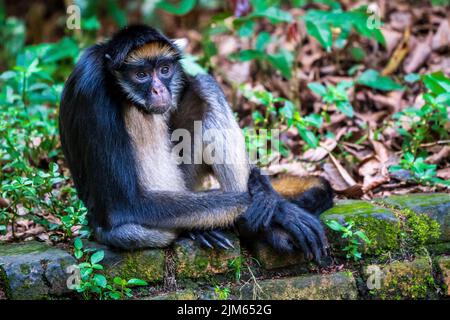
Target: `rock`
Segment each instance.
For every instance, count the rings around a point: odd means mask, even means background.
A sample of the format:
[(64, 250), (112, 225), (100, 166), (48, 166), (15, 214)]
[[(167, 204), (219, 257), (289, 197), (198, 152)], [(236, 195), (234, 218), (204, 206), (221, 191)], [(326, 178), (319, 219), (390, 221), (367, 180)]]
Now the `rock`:
[(66, 251), (34, 241), (17, 244), (8, 244), (0, 245), (0, 275), (6, 288), (7, 296), (11, 299), (44, 299), (48, 298), (52, 295), (60, 295), (71, 292), (67, 285), (69, 274), (65, 272), (67, 267), (76, 264), (76, 260)]
[(180, 290), (173, 292), (165, 293), (146, 298), (145, 300), (196, 300), (198, 299), (198, 295), (192, 290), (187, 289), (185, 290)]
[[(364, 244), (364, 251), (368, 254), (379, 254), (387, 251), (394, 250), (399, 247), (399, 243), (400, 223), (394, 213), (389, 210), (379, 206), (374, 205), (368, 202), (359, 200), (343, 200), (337, 202), (335, 206), (322, 214), (319, 218), (325, 223), (331, 220), (336, 220), (342, 224), (351, 221), (355, 222), (354, 231), (360, 229), (364, 231), (367, 236), (371, 241), (370, 245)], [(347, 245), (347, 241), (341, 238), (341, 234), (332, 230), (327, 228), (330, 244), (336, 248), (342, 248)], [(337, 250), (339, 253), (343, 250)]]
[(252, 252), (254, 256), (264, 269), (270, 270), (285, 267), (296, 265), (305, 265), (307, 262), (304, 257), (302, 253), (290, 254), (285, 254), (277, 252), (267, 244), (262, 242), (256, 242), (252, 248)]
[(165, 251), (162, 249), (149, 249), (130, 252), (115, 250), (106, 246), (93, 242), (85, 242), (84, 247), (87, 248), (94, 248), (98, 250), (103, 250), (105, 254), (104, 258), (100, 263), (105, 267), (105, 274), (112, 278), (117, 276), (127, 280), (134, 278), (142, 279), (150, 283), (162, 280), (164, 275), (165, 259)]
[(198, 278), (210, 276), (216, 274), (224, 273), (232, 269), (229, 265), (231, 261), (240, 257), (240, 247), (239, 240), (236, 235), (229, 233), (226, 234), (234, 246), (234, 249), (222, 250), (201, 248), (197, 243), (190, 239), (182, 239), (177, 241), (174, 246), (174, 256), (176, 267), (176, 275), (180, 278)]
[(297, 277), (257, 281), (257, 285), (253, 284), (246, 284), (240, 289), (241, 299), (262, 299), (285, 300), (341, 300), (346, 299), (350, 300), (357, 299), (358, 293), (355, 280), (351, 272), (338, 272), (338, 273), (322, 275), (318, 274), (301, 276)]
[(385, 265), (372, 265), (366, 266), (363, 270), (363, 277), (368, 287), (370, 296), (376, 299), (390, 300), (409, 299), (423, 299), (433, 297), (435, 293), (434, 286), (434, 280), (432, 274), (432, 267), (428, 256), (424, 256), (416, 258), (412, 261), (398, 261)]
[(439, 223), (441, 227), (441, 232), (440, 241), (450, 241), (450, 194), (440, 193), (434, 193), (432, 194), (419, 194), (399, 195), (391, 196), (385, 199), (379, 200), (386, 204), (392, 205), (400, 209), (410, 209), (417, 213), (424, 213)]
[(442, 279), (443, 283), (445, 286), (444, 294), (448, 297), (450, 297), (450, 256), (441, 256), (436, 258), (436, 260)]

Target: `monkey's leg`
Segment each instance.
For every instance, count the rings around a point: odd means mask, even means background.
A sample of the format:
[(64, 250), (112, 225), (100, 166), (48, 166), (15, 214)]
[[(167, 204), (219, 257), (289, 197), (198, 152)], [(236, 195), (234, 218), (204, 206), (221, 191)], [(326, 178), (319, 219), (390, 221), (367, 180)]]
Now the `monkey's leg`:
[(271, 181), (273, 188), (280, 194), (291, 202), (317, 216), (333, 206), (333, 190), (329, 182), (324, 178), (317, 176), (298, 176), (288, 175), (275, 179)]
[(126, 249), (124, 250), (161, 247), (165, 247), (169, 245), (177, 238), (178, 234), (174, 230), (164, 229), (157, 229), (147, 228), (141, 225), (135, 224), (125, 224), (108, 230), (98, 227), (94, 231), (97, 241), (117, 248)]

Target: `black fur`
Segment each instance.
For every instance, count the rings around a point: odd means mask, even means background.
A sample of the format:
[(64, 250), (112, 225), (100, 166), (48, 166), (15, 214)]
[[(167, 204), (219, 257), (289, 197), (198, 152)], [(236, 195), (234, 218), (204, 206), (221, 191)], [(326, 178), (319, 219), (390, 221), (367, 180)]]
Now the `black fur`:
[[(168, 230), (182, 231), (199, 229), (197, 222), (203, 219), (207, 221), (222, 221), (221, 215), (227, 215), (226, 210), (219, 209), (248, 208), (242, 217), (249, 230), (255, 234), (264, 233), (275, 248), (286, 251), (300, 248), (309, 256), (318, 259), (325, 253), (326, 241), (323, 229), (317, 219), (306, 211), (282, 198), (273, 190), (267, 177), (261, 176), (258, 169), (252, 170), (248, 184), (250, 192), (224, 192), (220, 191), (198, 192), (148, 192), (143, 194), (138, 185), (138, 166), (134, 157), (130, 138), (126, 130), (121, 108), (127, 101), (115, 80), (112, 70), (120, 68), (130, 51), (152, 41), (158, 41), (174, 47), (172, 42), (155, 29), (144, 26), (134, 26), (120, 31), (107, 43), (96, 45), (87, 49), (67, 81), (62, 96), (59, 121), (62, 147), (80, 197), (89, 209), (89, 220), (99, 240), (113, 246), (131, 250), (148, 246), (164, 246), (174, 240), (164, 232)], [(216, 239), (226, 244), (219, 234), (211, 233), (202, 238), (207, 240)], [(310, 198), (308, 194), (303, 202), (298, 204), (306, 206)]]

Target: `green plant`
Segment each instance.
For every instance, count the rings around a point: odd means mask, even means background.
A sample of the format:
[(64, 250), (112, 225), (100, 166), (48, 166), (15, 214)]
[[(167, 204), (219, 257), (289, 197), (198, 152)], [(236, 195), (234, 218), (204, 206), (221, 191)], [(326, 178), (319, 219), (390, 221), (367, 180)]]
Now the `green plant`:
[(240, 255), (239, 257), (235, 258), (230, 261), (229, 262), (229, 267), (234, 271), (235, 279), (236, 281), (240, 281), (241, 277), (241, 273), (244, 260)]
[[(1, 90), (0, 95), (0, 127), (2, 134), (0, 138), (0, 196), (8, 200), (8, 206), (0, 208), (0, 232), (6, 231), (8, 224), (15, 239), (15, 225), (18, 218), (30, 219), (51, 231), (51, 238), (55, 241), (70, 238), (78, 231), (82, 235), (87, 235), (86, 209), (77, 197), (75, 189), (71, 185), (70, 180), (62, 175), (62, 170), (57, 164), (62, 155), (60, 150), (57, 126), (57, 108), (53, 105), (58, 104), (62, 88), (62, 81), (74, 62), (79, 53), (78, 45), (71, 38), (64, 38), (57, 43), (46, 43), (26, 47), (17, 56), (15, 65), (0, 75)], [(48, 219), (51, 214), (55, 219)]]
[(397, 120), (395, 124), (398, 129), (399, 134), (403, 137), (403, 156), (399, 165), (391, 166), (390, 171), (397, 171), (403, 169), (410, 170), (416, 180), (422, 183), (439, 183), (448, 186), (450, 185), (450, 181), (445, 181), (436, 177), (436, 165), (425, 163), (426, 152), (421, 147), (422, 143), (443, 139), (447, 139), (449, 135), (447, 127), (449, 123), (448, 109), (450, 105), (450, 78), (446, 77), (442, 72), (437, 72), (421, 76), (412, 74), (406, 77), (407, 82), (414, 82), (420, 80), (427, 90), (423, 95), (424, 103), (420, 108), (407, 108), (395, 114), (393, 118)]
[(147, 282), (143, 280), (134, 278), (132, 279), (126, 280), (119, 277), (114, 277), (112, 285), (101, 271), (105, 268), (99, 263), (104, 259), (104, 251), (98, 250), (84, 249), (83, 244), (80, 238), (77, 238), (74, 243), (74, 256), (79, 260), (84, 260), (76, 266), (80, 272), (80, 281), (71, 289), (75, 290), (82, 295), (84, 299), (98, 299), (102, 300), (111, 299), (115, 300), (129, 298), (133, 296), (130, 287), (141, 286), (147, 285)]
[(340, 2), (327, 0), (314, 2), (322, 2), (326, 4), (330, 7), (330, 11), (320, 10), (308, 10), (306, 14), (303, 18), (305, 21), (308, 34), (317, 39), (322, 46), (329, 52), (331, 51), (333, 44), (340, 49), (344, 48), (353, 29), (359, 34), (365, 37), (374, 39), (381, 44), (385, 46), (385, 40), (380, 30), (379, 26), (372, 26), (368, 23), (370, 16), (367, 12), (367, 7), (363, 6), (353, 10), (348, 11), (344, 11), (339, 3)]
[[(283, 123), (287, 130), (292, 127), (296, 128), (299, 134), (309, 147), (314, 148), (318, 146), (317, 130), (322, 126), (323, 118), (319, 115), (313, 114), (303, 117), (300, 112), (290, 100), (279, 97), (274, 97), (272, 93), (260, 90), (256, 91), (241, 86), (241, 90), (243, 94), (248, 100), (253, 101), (264, 106), (264, 112), (262, 113), (258, 110), (253, 110), (252, 116), (255, 130), (264, 129), (268, 129), (281, 128)], [(281, 146), (281, 154), (286, 155), (287, 150)], [(266, 137), (271, 138), (271, 136)]]
[(349, 88), (353, 87), (353, 81), (340, 81), (337, 86), (329, 85), (325, 86), (320, 83), (316, 82), (309, 83), (308, 86), (309, 89), (321, 97), (326, 106), (324, 113), (325, 119), (329, 120), (329, 116), (327, 112), (328, 106), (336, 106), (337, 109), (345, 115), (351, 118), (354, 114), (353, 108), (349, 99), (348, 92), (347, 92)]
[(220, 286), (215, 286), (214, 291), (217, 298), (217, 299), (222, 300), (226, 300), (229, 298), (230, 290), (230, 289), (226, 287), (224, 288), (218, 287)]
[(341, 234), (341, 238), (348, 240), (347, 241), (347, 245), (343, 249), (344, 252), (346, 252), (346, 258), (349, 259), (353, 258), (354, 261), (359, 261), (362, 257), (362, 253), (358, 250), (362, 244), (370, 244), (371, 242), (370, 240), (362, 230), (358, 230), (356, 231), (352, 230), (355, 224), (354, 221), (348, 221), (344, 226), (335, 220), (330, 220), (326, 222), (328, 227), (337, 232)]
[(403, 157), (400, 161), (399, 165), (394, 165), (389, 168), (390, 172), (394, 172), (402, 169), (407, 170), (412, 174), (413, 179), (420, 183), (427, 184), (439, 184), (444, 185), (450, 187), (450, 181), (444, 180), (436, 177), (436, 171), (437, 165), (431, 164), (426, 163), (424, 157), (417, 157), (415, 158), (413, 154), (407, 151), (403, 156)]

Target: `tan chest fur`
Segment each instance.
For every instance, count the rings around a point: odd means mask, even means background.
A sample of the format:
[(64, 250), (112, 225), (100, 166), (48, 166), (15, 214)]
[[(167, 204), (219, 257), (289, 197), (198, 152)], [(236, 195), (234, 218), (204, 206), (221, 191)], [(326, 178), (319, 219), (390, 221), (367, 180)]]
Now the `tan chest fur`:
[(163, 115), (152, 115), (144, 114), (134, 107), (130, 106), (123, 110), (126, 128), (129, 135), (132, 140), (135, 156), (138, 163), (138, 168), (139, 184), (144, 190), (163, 191), (181, 191), (185, 190), (185, 184), (181, 172), (171, 154), (171, 149), (169, 133), (167, 125)]

